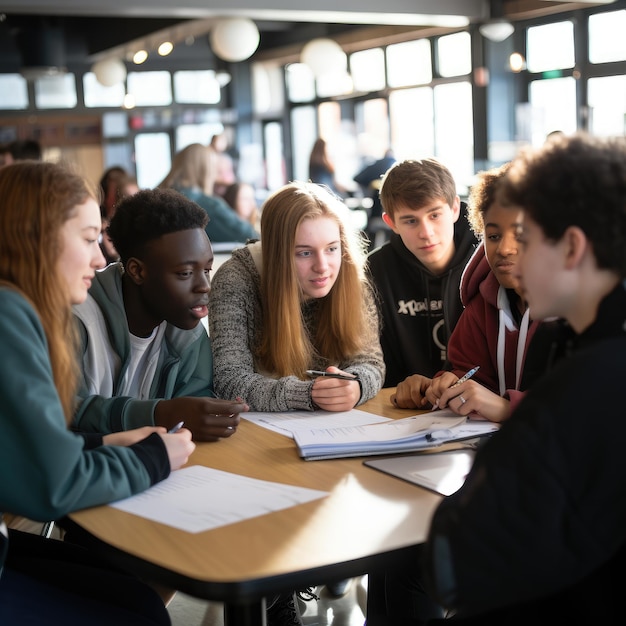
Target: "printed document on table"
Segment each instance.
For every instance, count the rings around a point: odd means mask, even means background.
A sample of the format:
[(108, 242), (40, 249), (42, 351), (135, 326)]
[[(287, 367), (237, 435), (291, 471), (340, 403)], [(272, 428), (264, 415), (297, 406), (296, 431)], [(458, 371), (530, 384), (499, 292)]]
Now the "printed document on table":
[(255, 479), (202, 466), (192, 466), (172, 472), (168, 478), (139, 494), (111, 504), (114, 508), (192, 533), (202, 532), (315, 500), (327, 496), (326, 492)]
[(344, 412), (312, 411), (260, 412), (248, 412), (240, 413), (241, 417), (258, 425), (273, 431), (293, 438), (293, 432), (307, 431), (315, 429), (350, 428), (371, 424), (391, 421), (391, 419), (357, 409)]

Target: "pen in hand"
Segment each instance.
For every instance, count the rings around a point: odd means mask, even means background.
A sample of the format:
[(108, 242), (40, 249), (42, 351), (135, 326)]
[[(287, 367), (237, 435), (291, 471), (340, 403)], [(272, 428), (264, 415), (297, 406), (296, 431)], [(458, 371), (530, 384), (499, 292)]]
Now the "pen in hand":
[(174, 434), (178, 432), (183, 426), (184, 425), (184, 421), (181, 421), (178, 423), (168, 431), (168, 434)]
[(470, 379), (479, 370), (480, 366), (476, 366), (468, 371), (467, 373), (460, 378), (453, 384), (452, 384), (450, 388), (452, 388), (456, 387)]
[[(450, 389), (454, 388), (460, 385), (470, 379), (479, 370), (480, 366), (477, 366), (471, 369), (454, 383), (450, 387)], [(437, 409), (439, 408), (438, 403), (440, 401), (436, 400), (433, 406), (433, 410)]]
[(306, 374), (310, 377), (326, 377), (352, 381), (357, 379), (356, 375), (347, 375), (339, 373), (334, 373), (325, 371), (315, 370), (306, 370)]

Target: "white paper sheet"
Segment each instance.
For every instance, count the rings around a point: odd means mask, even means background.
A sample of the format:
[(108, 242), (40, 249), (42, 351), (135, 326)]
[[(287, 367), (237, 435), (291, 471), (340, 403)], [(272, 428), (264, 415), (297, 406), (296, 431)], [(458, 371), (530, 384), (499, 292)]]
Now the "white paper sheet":
[(357, 409), (344, 412), (312, 411), (262, 412), (250, 412), (240, 413), (241, 417), (280, 434), (292, 437), (294, 432), (311, 430), (362, 426), (368, 424), (387, 422), (392, 420), (387, 418)]
[(264, 481), (201, 466), (192, 466), (172, 472), (168, 478), (142, 493), (111, 504), (115, 508), (192, 533), (202, 532), (308, 502), (327, 496), (327, 492)]

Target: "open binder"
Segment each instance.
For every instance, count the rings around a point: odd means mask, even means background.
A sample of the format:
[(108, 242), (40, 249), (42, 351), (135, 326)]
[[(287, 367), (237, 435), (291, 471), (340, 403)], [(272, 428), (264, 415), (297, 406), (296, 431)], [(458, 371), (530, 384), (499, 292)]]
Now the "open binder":
[(361, 426), (303, 430), (294, 433), (294, 439), (301, 457), (306, 460), (316, 460), (413, 452), (436, 448), (446, 443), (488, 435), (498, 429), (498, 424), (489, 421), (468, 419), (447, 409), (428, 412), (401, 419)]

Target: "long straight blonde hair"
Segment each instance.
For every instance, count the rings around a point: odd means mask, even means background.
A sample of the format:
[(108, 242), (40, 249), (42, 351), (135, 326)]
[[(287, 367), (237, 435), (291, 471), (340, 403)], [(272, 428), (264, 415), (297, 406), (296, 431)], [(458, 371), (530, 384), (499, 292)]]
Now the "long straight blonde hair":
[[(283, 187), (266, 200), (261, 213), (261, 232), (263, 256), (261, 294), (263, 310), (263, 333), (258, 356), (262, 366), (280, 376), (295, 375), (303, 378), (313, 356), (318, 355), (328, 360), (330, 364), (338, 364), (359, 353), (378, 329), (364, 301), (367, 282), (364, 271), (365, 255), (365, 244), (357, 232), (346, 225), (345, 216), (348, 210), (341, 201), (320, 185), (295, 182)], [(304, 220), (329, 217), (339, 225), (342, 262), (336, 281), (328, 295), (320, 299), (319, 304), (316, 336), (310, 337), (304, 325), (301, 306), (303, 295), (297, 279), (295, 260), (295, 242), (297, 229)]]
[(73, 416), (78, 372), (76, 358), (76, 334), (72, 313), (69, 289), (58, 268), (58, 259), (62, 251), (61, 230), (66, 221), (75, 215), (76, 207), (96, 195), (88, 187), (85, 180), (56, 164), (31, 161), (23, 161), (0, 169), (0, 285), (15, 289), (29, 300), (39, 316), (47, 338), (49, 355), (55, 383), (68, 424)]

